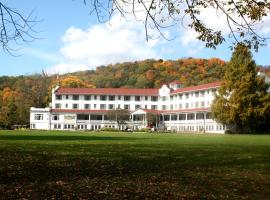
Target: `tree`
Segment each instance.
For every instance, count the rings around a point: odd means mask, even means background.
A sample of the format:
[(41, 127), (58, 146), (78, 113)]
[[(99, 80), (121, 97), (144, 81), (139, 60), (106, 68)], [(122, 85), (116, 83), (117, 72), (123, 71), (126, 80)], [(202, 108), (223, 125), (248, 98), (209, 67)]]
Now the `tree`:
[(265, 83), (264, 78), (257, 75), (257, 68), (250, 51), (246, 45), (242, 44), (238, 44), (233, 52), (231, 60), (226, 66), (224, 78), (220, 88), (212, 105), (213, 116), (217, 121), (227, 125), (236, 131), (253, 131), (257, 129), (267, 121), (266, 119), (270, 116), (270, 93), (266, 93), (269, 85)]
[(18, 123), (17, 110), (16, 99), (17, 93), (9, 88), (7, 86), (2, 92), (2, 103), (0, 113), (0, 124), (7, 128), (11, 128), (11, 126)]
[(156, 113), (147, 113), (146, 117), (147, 119), (148, 126), (152, 126), (150, 127), (155, 126), (157, 128), (158, 125), (160, 120), (160, 115)]
[[(135, 19), (144, 23), (145, 29), (145, 34), (147, 39), (154, 37), (153, 32), (148, 29), (156, 29), (161, 36), (167, 38), (164, 29), (183, 24), (187, 24), (187, 27), (193, 30), (198, 34), (197, 38), (205, 43), (207, 47), (214, 48), (225, 41), (225, 32), (211, 27), (206, 22), (202, 13), (209, 12), (205, 9), (211, 9), (215, 11), (217, 15), (222, 16), (226, 22), (230, 37), (234, 38), (236, 43), (243, 42), (250, 47), (258, 49), (260, 45), (264, 44), (267, 36), (258, 34), (259, 24), (263, 21), (265, 16), (269, 15), (270, 8), (270, 4), (268, 0), (230, 0), (226, 1), (214, 0), (166, 0), (162, 1), (156, 0), (140, 0), (136, 1), (132, 0), (84, 0), (85, 5), (89, 5), (91, 13), (95, 13), (97, 17), (100, 21), (108, 21), (115, 12), (128, 19), (133, 15)], [(25, 17), (17, 11), (0, 2), (0, 43), (5, 50), (10, 50), (9, 41), (27, 41), (26, 37), (33, 38), (30, 32), (33, 32), (32, 25), (33, 20), (29, 17)]]
[(87, 87), (87, 86), (79, 77), (70, 75), (66, 77), (64, 77), (64, 78), (60, 80), (60, 86), (63, 87), (69, 87), (76, 88), (83, 87)]
[(128, 120), (129, 120), (130, 114), (128, 110), (124, 109), (116, 109), (114, 110), (110, 110), (107, 112), (107, 116), (109, 120), (114, 121), (116, 121), (119, 129), (120, 131), (121, 125), (125, 125)]

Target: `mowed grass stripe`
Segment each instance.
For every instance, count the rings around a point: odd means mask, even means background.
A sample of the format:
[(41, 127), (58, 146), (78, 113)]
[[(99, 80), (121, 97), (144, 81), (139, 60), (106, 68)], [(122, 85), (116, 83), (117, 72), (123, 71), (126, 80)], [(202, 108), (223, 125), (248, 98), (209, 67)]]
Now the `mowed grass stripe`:
[(32, 198), (90, 199), (143, 199), (147, 198), (155, 199), (270, 199), (270, 136), (266, 135), (206, 135), (184, 134), (116, 133), (91, 132), (31, 131), (0, 131), (0, 195), (2, 199), (19, 198)]

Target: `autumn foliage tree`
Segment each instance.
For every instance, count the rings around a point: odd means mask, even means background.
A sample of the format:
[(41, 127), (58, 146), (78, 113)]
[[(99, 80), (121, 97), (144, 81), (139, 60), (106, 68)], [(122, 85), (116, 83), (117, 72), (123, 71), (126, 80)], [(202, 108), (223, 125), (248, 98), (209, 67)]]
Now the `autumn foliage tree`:
[(266, 93), (269, 85), (265, 83), (264, 79), (256, 74), (258, 70), (254, 61), (252, 58), (252, 54), (247, 46), (243, 44), (239, 44), (235, 49), (233, 53), (230, 61), (226, 67), (225, 75), (221, 86), (219, 89), (212, 106), (213, 115), (215, 119), (223, 124), (225, 124), (233, 130), (240, 132), (245, 131), (255, 131), (269, 122), (270, 110), (270, 93)]

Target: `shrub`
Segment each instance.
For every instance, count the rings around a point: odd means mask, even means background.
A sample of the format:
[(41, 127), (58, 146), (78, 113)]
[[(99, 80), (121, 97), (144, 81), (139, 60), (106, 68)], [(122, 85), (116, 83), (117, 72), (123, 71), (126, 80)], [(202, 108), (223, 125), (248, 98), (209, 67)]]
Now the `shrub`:
[(225, 134), (233, 134), (233, 131), (232, 131), (228, 129), (229, 130), (225, 130)]
[(120, 132), (120, 130), (113, 128), (112, 128), (105, 127), (100, 129), (101, 131), (114, 132)]

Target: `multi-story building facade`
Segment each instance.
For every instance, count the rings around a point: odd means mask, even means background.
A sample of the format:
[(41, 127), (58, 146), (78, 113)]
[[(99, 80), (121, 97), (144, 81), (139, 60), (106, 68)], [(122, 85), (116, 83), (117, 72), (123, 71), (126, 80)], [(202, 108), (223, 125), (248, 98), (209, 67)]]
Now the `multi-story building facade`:
[[(162, 127), (172, 131), (183, 132), (191, 131), (192, 132), (203, 132), (224, 133), (225, 126), (219, 124), (211, 118), (211, 105), (218, 87), (221, 86), (219, 82), (210, 83), (191, 87), (181, 87), (181, 83), (174, 82), (167, 85), (163, 85), (160, 89), (138, 89), (116, 88), (62, 88), (58, 86), (52, 90), (52, 100), (50, 108), (31, 108), (30, 115), (30, 129), (63, 130), (97, 130), (105, 127), (125, 129), (127, 128), (134, 129), (140, 129), (149, 126), (147, 118), (149, 112), (159, 117), (155, 127)], [(119, 128), (115, 121), (108, 120), (107, 114), (110, 110), (123, 109), (129, 110), (130, 114), (130, 120)]]

